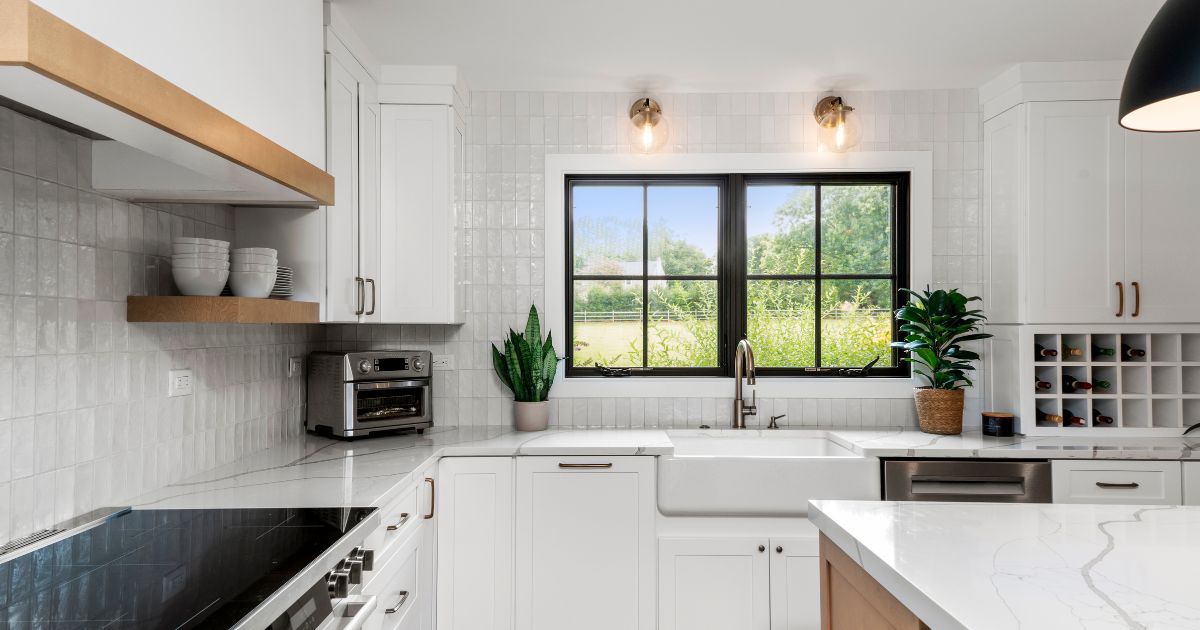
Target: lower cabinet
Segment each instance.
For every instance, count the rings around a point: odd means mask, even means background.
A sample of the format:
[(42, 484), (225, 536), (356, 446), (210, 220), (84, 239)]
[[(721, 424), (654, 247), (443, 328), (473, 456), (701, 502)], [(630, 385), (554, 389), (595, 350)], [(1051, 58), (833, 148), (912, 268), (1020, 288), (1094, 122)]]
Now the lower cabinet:
[(664, 630), (713, 630), (743, 627), (747, 630), (814, 630), (820, 627), (820, 570), (817, 538), (720, 538), (663, 539), (659, 540), (659, 629)]
[(515, 626), (523, 630), (652, 630), (655, 626), (655, 462), (653, 457), (518, 457), (516, 467)]
[(1183, 499), (1181, 484), (1181, 470), (1179, 461), (1078, 460), (1053, 460), (1052, 467), (1053, 503), (1179, 505)]
[(1200, 462), (1188, 462), (1186, 461), (1181, 463), (1182, 469), (1182, 479), (1183, 505), (1200, 505)]
[(376, 598), (377, 607), (363, 626), (366, 630), (431, 630), (434, 626), (434, 609), (437, 569), (437, 475), (434, 467), (419, 473), (419, 486), (405, 492), (381, 508), (384, 519), (379, 531), (369, 536), (367, 546), (376, 552), (373, 569), (368, 572), (362, 593)]
[(437, 627), (441, 630), (508, 630), (512, 628), (513, 600), (513, 501), (514, 461), (508, 457), (442, 458), (439, 470), (441, 489), (439, 505), (441, 512), (438, 527)]

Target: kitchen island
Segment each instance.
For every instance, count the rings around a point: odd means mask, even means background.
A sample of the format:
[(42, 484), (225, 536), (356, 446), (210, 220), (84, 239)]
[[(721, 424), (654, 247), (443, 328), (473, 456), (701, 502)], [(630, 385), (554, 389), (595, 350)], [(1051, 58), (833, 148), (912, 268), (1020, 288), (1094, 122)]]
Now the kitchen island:
[[(859, 612), (865, 603), (884, 619), (900, 618), (895, 627), (983, 630), (1025, 628), (1200, 628), (1200, 600), (1196, 596), (1192, 568), (1200, 564), (1200, 541), (1194, 536), (1200, 525), (1200, 507), (827, 501), (811, 501), (808, 518), (822, 531), (822, 608), (830, 629), (866, 627)], [(860, 595), (864, 598), (848, 607), (844, 599)]]

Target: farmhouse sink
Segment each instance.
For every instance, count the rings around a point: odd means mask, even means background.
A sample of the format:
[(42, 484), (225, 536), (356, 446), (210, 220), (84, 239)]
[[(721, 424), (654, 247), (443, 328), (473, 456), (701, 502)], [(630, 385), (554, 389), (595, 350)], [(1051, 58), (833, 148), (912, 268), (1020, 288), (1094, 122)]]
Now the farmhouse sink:
[(658, 504), (662, 514), (676, 516), (806, 516), (809, 499), (879, 500), (879, 463), (876, 458), (860, 456), (825, 437), (821, 431), (776, 431), (667, 431), (674, 448), (674, 455), (660, 457), (658, 477)]

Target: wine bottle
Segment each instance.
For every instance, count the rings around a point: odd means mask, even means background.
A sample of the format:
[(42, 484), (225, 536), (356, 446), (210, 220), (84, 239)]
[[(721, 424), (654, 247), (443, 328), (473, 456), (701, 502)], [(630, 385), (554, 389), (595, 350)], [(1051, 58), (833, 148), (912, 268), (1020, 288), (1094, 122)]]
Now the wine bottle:
[(1098, 345), (1093, 345), (1093, 356), (1115, 356), (1115, 352), (1116, 352), (1114, 348), (1109, 348)]
[(1083, 391), (1085, 392), (1093, 388), (1092, 384), (1088, 382), (1079, 380), (1069, 375), (1064, 374), (1062, 380), (1064, 393), (1068, 393), (1074, 391)]
[(1097, 409), (1093, 409), (1092, 414), (1094, 424), (1099, 425), (1112, 425), (1115, 420), (1111, 417), (1103, 414)]
[(1063, 417), (1059, 415), (1046, 413), (1040, 409), (1036, 409), (1036, 421), (1039, 423), (1044, 423), (1061, 425), (1063, 421)]
[(1096, 380), (1092, 383), (1095, 389), (1100, 390), (1111, 390), (1111, 382), (1104, 380)]
[(1063, 423), (1064, 426), (1086, 426), (1086, 422), (1083, 418), (1076, 415), (1068, 409), (1064, 408), (1063, 413), (1064, 418)]
[(1046, 348), (1040, 344), (1035, 344), (1035, 353), (1038, 358), (1052, 358), (1058, 356), (1058, 351), (1051, 348)]
[(1053, 384), (1047, 381), (1040, 380), (1035, 377), (1035, 388), (1038, 390), (1049, 390), (1053, 388)]
[(1140, 358), (1145, 357), (1146, 353), (1144, 349), (1134, 348), (1127, 344), (1122, 344), (1122, 356), (1126, 358)]
[(1064, 356), (1071, 357), (1082, 357), (1084, 353), (1083, 349), (1069, 346), (1063, 346), (1063, 352)]

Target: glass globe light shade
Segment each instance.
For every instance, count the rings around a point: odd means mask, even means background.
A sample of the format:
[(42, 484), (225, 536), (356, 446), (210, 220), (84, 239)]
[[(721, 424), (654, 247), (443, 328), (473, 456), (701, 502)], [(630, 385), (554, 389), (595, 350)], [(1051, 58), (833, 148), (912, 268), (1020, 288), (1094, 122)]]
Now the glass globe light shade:
[(857, 145), (861, 139), (862, 127), (860, 118), (853, 108), (845, 104), (840, 97), (826, 97), (815, 107), (814, 116), (818, 124), (818, 150), (840, 153), (844, 152)]
[(630, 109), (629, 141), (632, 149), (636, 152), (645, 153), (653, 153), (665, 146), (669, 137), (669, 125), (666, 118), (662, 114), (661, 108), (657, 102), (648, 98), (642, 98), (634, 102)]

